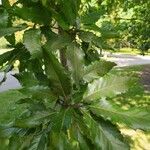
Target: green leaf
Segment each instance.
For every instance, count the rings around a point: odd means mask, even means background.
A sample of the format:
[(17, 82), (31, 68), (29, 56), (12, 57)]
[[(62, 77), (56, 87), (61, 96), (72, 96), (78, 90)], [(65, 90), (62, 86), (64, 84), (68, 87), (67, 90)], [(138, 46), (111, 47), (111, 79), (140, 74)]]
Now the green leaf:
[(126, 77), (120, 77), (113, 75), (108, 75), (110, 76), (101, 77), (100, 79), (96, 80), (95, 79), (92, 83), (88, 84), (88, 87), (84, 95), (83, 99), (86, 101), (99, 100), (97, 99), (108, 97), (113, 97), (117, 95), (118, 94), (120, 94), (127, 91), (128, 88), (127, 85), (128, 78)]
[(77, 1), (69, 0), (60, 0), (58, 5), (60, 8), (61, 9), (56, 9), (50, 8), (53, 16), (58, 23), (59, 26), (65, 30), (69, 30), (69, 26), (72, 25), (70, 26), (75, 26), (76, 24), (76, 20), (78, 12), (78, 11), (80, 7), (81, 0), (75, 0)]
[(100, 28), (95, 24), (84, 24), (82, 28), (84, 30), (92, 31), (96, 32), (100, 32)]
[(21, 144), (21, 142), (19, 136), (16, 135), (12, 136), (9, 140), (9, 150), (16, 150), (20, 148)]
[(21, 117), (15, 120), (14, 125), (15, 127), (24, 128), (33, 128), (37, 127), (46, 121), (49, 121), (51, 116), (57, 112), (40, 111), (39, 111), (34, 114), (28, 117), (26, 115), (26, 118)]
[(105, 11), (102, 9), (98, 9), (94, 7), (90, 7), (88, 11), (81, 16), (81, 22), (86, 25), (91, 25), (96, 23), (104, 13)]
[(119, 36), (119, 34), (116, 30), (112, 23), (108, 21), (104, 21), (101, 26), (100, 30), (102, 38), (106, 39), (113, 38), (118, 38)]
[[(108, 38), (105, 39), (105, 37), (99, 37), (94, 34), (94, 33), (87, 31), (83, 31), (79, 33), (79, 38), (83, 41), (85, 42), (94, 44), (95, 46), (101, 49), (107, 49), (105, 50), (112, 49), (107, 43), (106, 39)], [(88, 30), (94, 30), (95, 31), (96, 29), (96, 32), (100, 32), (100, 31), (99, 27), (93, 27), (92, 29), (92, 26), (90, 26), (91, 28)]]
[(61, 109), (57, 114), (53, 114), (55, 115), (51, 117), (52, 123), (52, 131), (59, 134), (62, 130), (66, 130), (67, 131), (71, 125), (72, 121), (72, 109), (70, 108), (66, 109)]
[(95, 149), (110, 150), (127, 150), (129, 149), (128, 145), (125, 144), (122, 138), (122, 136), (119, 132), (112, 124), (108, 123), (110, 125), (107, 125), (107, 122), (106, 122), (102, 120), (98, 122), (95, 121), (88, 112), (82, 111), (83, 115), (83, 119), (78, 123), (79, 125), (79, 126), (85, 135), (86, 136), (91, 140), (95, 147)]
[(60, 133), (52, 132), (51, 131), (49, 142), (49, 146), (50, 144), (49, 149), (56, 150), (68, 150), (66, 149), (70, 150), (74, 150), (73, 149), (72, 145), (71, 145), (68, 137), (65, 133), (61, 131)]
[(79, 6), (81, 2), (80, 0), (72, 1), (74, 0), (61, 0), (60, 3), (61, 7), (62, 5), (61, 11), (62, 9), (62, 13), (61, 16), (64, 17), (65, 21), (69, 23), (67, 24), (74, 25), (75, 24), (77, 13), (78, 15)]
[(5, 36), (5, 38), (10, 44), (14, 46), (16, 42), (15, 34), (14, 33), (11, 35)]
[[(1, 17), (0, 22), (0, 28), (5, 28), (13, 26), (12, 25), (12, 20), (11, 22), (12, 16), (9, 16), (9, 15), (6, 10), (4, 10), (0, 8), (0, 19)], [(10, 44), (15, 45), (15, 36), (13, 33), (12, 35), (6, 36), (5, 37), (5, 38)]]
[(28, 88), (26, 87), (31, 87), (35, 86), (39, 84), (39, 82), (35, 76), (33, 72), (29, 71), (27, 72), (22, 72), (18, 74), (13, 75), (17, 80), (18, 78), (18, 80), (22, 86)]
[(7, 11), (1, 8), (0, 9), (0, 19), (1, 17), (0, 22), (0, 28), (6, 28), (8, 24), (9, 15), (8, 15)]
[(14, 8), (14, 12), (16, 15), (17, 16), (25, 20), (35, 22), (33, 23), (44, 24), (48, 25), (51, 21), (51, 12), (46, 9), (40, 5), (37, 4), (31, 7), (23, 6), (22, 8), (16, 7)]
[(99, 61), (93, 62), (93, 63), (85, 68), (84, 73), (83, 79), (87, 82), (91, 82), (92, 80), (97, 79), (101, 76), (103, 76), (107, 74), (116, 64), (114, 62), (104, 61), (106, 60), (101, 60)]
[(9, 0), (1, 0), (3, 6), (7, 8), (7, 9), (10, 8), (10, 4)]
[(62, 16), (63, 15), (60, 15), (57, 11), (53, 10), (51, 10), (52, 12), (52, 14), (55, 19), (58, 23), (61, 28), (65, 30), (69, 30), (69, 25), (64, 19)]
[(41, 100), (47, 100), (47, 99), (51, 101), (51, 102), (57, 100), (57, 99), (51, 91), (51, 89), (49, 87), (37, 85), (35, 86), (27, 87), (23, 88), (20, 90), (19, 91), (29, 97), (30, 97)]
[(7, 139), (3, 138), (0, 138), (0, 140), (1, 150), (7, 150), (8, 148), (8, 144), (9, 140), (6, 138)]
[(104, 39), (101, 37), (95, 37), (93, 40), (93, 44), (97, 47), (101, 49), (106, 49), (104, 50), (112, 49), (112, 47), (107, 43), (106, 39)]
[(9, 138), (14, 132), (15, 130), (16, 129), (11, 127), (7, 126), (9, 127), (5, 126), (0, 126), (0, 138)]
[(150, 128), (150, 112), (147, 107), (147, 109), (137, 108), (133, 108), (128, 110), (124, 110), (113, 104), (109, 101), (103, 100), (101, 100), (99, 104), (94, 105), (89, 108), (92, 112), (98, 116), (102, 116), (104, 119), (108, 119), (116, 123), (122, 123), (134, 129), (138, 129), (149, 130)]
[(41, 56), (42, 52), (41, 43), (41, 31), (38, 29), (31, 29), (26, 31), (25, 31), (23, 39), (24, 40), (24, 44), (27, 49), (30, 53), (32, 58), (36, 58), (40, 56)]
[(37, 135), (35, 135), (32, 142), (31, 141), (31, 146), (27, 149), (30, 150), (45, 150), (47, 137), (45, 133)]
[(33, 139), (34, 134), (33, 136), (33, 134), (28, 135), (24, 135), (27, 134), (27, 129), (25, 132), (25, 129), (18, 129), (20, 128), (16, 129), (16, 131), (11, 137), (9, 140), (9, 146), (8, 144), (9, 150), (18, 150), (18, 149), (20, 150), (29, 148), (29, 146), (31, 143)]
[(89, 43), (93, 41), (94, 37), (96, 37), (96, 35), (91, 32), (86, 31), (85, 33), (85, 31), (81, 31), (79, 34), (79, 37), (81, 40), (86, 42)]
[(6, 123), (5, 124), (10, 122), (14, 120), (21, 112), (22, 111), (25, 109), (25, 104), (23, 107), (23, 105), (21, 106), (15, 105), (15, 102), (21, 99), (25, 98), (27, 97), (16, 90), (8, 90), (10, 91), (2, 92), (0, 94), (0, 109), (1, 107), (0, 112), (0, 121), (1, 125), (2, 123)]
[(77, 82), (78, 84), (81, 79), (83, 75), (84, 61), (84, 54), (82, 50), (79, 46), (74, 43), (70, 44), (67, 48), (67, 51), (66, 52), (67, 58), (69, 62), (69, 66), (71, 71), (72, 71), (74, 80), (76, 81), (76, 84)]
[(14, 27), (10, 27), (0, 28), (0, 37), (13, 34), (14, 33), (18, 31), (19, 31), (23, 30), (27, 28), (27, 25), (25, 24), (21, 24), (23, 25), (19, 25)]
[(46, 29), (48, 28), (44, 29), (45, 30), (44, 33), (47, 39), (47, 41), (45, 45), (44, 46), (48, 49), (52, 50), (53, 51), (64, 48), (64, 47), (68, 46), (71, 42), (71, 38), (68, 34), (64, 34), (58, 35), (55, 33), (51, 31), (49, 31)]
[(8, 72), (13, 69), (13, 65), (15, 61), (20, 59), (22, 55), (25, 57), (25, 54), (24, 49), (20, 48), (21, 47), (16, 47), (16, 48), (5, 53), (1, 55), (0, 54), (0, 59), (1, 71), (3, 71), (7, 73)]
[(66, 71), (59, 62), (56, 58), (51, 52), (46, 49), (43, 50), (43, 51), (45, 67), (45, 70), (49, 80), (50, 80), (50, 86), (51, 88), (54, 92), (56, 94), (59, 96), (65, 96), (63, 97), (67, 100), (69, 95), (70, 95), (72, 89), (71, 84), (70, 78), (69, 77)]
[(79, 127), (77, 123), (77, 120), (74, 124), (73, 122), (73, 126), (69, 129), (69, 135), (71, 140), (70, 141), (74, 147), (74, 149), (79, 150), (86, 150), (84, 149), (88, 150), (92, 149), (95, 147), (90, 147), (90, 143), (92, 145), (89, 141), (85, 135), (83, 135), (83, 134)]
[(102, 31), (101, 33), (103, 38), (105, 39), (114, 38), (118, 38), (119, 36), (119, 34), (117, 32), (113, 31)]
[(6, 52), (0, 55), (0, 66), (1, 66), (9, 60), (11, 59), (12, 55), (12, 51), (7, 51), (9, 52)]
[(43, 6), (46, 6), (48, 0), (39, 0), (41, 1)]

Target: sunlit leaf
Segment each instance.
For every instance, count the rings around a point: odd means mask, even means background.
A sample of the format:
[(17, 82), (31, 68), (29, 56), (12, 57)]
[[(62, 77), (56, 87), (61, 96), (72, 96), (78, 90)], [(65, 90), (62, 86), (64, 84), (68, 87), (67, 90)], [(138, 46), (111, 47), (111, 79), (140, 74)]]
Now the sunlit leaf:
[(127, 84), (128, 78), (126, 77), (121, 77), (113, 75), (108, 75), (110, 76), (101, 77), (100, 79), (96, 80), (95, 79), (92, 83), (91, 82), (88, 86), (87, 90), (84, 95), (83, 99), (87, 101), (97, 100), (98, 99), (106, 97), (113, 97), (117, 95), (118, 94), (120, 94), (127, 91), (128, 87)]
[(101, 60), (99, 61), (93, 62), (93, 63), (85, 68), (84, 75), (83, 77), (85, 81), (90, 82), (95, 79), (97, 79), (102, 76), (103, 76), (109, 72), (116, 64), (112, 62)]
[(128, 145), (125, 143), (124, 142), (122, 137), (118, 130), (111, 124), (107, 125), (107, 122), (106, 122), (102, 120), (99, 123), (94, 120), (90, 115), (89, 113), (85, 112), (83, 112), (83, 122), (79, 123), (80, 128), (83, 129), (83, 134), (84, 134), (91, 140), (95, 147), (95, 149), (102, 149), (107, 150), (105, 149), (112, 150), (118, 150), (122, 149), (127, 150), (129, 149)]
[(27, 49), (30, 53), (33, 59), (34, 58), (41, 56), (42, 52), (41, 43), (41, 31), (38, 29), (32, 29), (25, 31), (24, 36), (24, 44)]
[(130, 127), (136, 129), (140, 128), (138, 129), (149, 130), (150, 128), (150, 118), (149, 113), (150, 113), (148, 109), (133, 108), (128, 110), (123, 110), (116, 106), (110, 102), (105, 100), (101, 100), (99, 104), (91, 106), (90, 109), (92, 112), (98, 116), (101, 116), (105, 118), (103, 119), (108, 119), (116, 123), (116, 122), (125, 124)]

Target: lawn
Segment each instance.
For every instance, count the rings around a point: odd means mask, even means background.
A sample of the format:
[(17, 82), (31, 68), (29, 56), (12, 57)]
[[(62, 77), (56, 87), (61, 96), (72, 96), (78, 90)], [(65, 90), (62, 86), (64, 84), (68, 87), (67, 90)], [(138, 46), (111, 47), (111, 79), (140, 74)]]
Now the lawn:
[[(150, 72), (150, 65), (140, 65), (142, 66), (137, 66), (118, 68), (112, 70), (112, 73), (117, 74), (126, 75), (131, 77), (132, 79), (131, 83), (130, 84), (131, 86), (128, 92), (124, 94), (117, 96), (117, 98), (113, 99), (114, 102), (124, 109), (128, 109), (128, 108), (132, 109), (134, 107), (141, 107), (144, 109), (148, 109), (150, 105), (150, 91), (146, 91), (148, 90), (144, 89), (144, 85), (142, 83), (143, 79), (141, 78), (139, 78), (139, 76), (141, 77), (145, 70), (145, 68), (148, 68)], [(144, 133), (143, 131), (139, 130), (135, 130), (129, 129), (124, 126), (120, 126), (121, 132), (127, 137), (128, 137), (131, 142), (131, 150), (149, 150), (150, 148), (150, 133)], [(150, 78), (150, 73), (149, 76)], [(147, 82), (148, 84), (148, 81)]]
[[(115, 50), (116, 53), (120, 53), (134, 55), (141, 55), (141, 51), (137, 49), (133, 48), (122, 48), (118, 50)], [(145, 55), (149, 55), (150, 57), (150, 50), (147, 51), (149, 52), (145, 52)]]

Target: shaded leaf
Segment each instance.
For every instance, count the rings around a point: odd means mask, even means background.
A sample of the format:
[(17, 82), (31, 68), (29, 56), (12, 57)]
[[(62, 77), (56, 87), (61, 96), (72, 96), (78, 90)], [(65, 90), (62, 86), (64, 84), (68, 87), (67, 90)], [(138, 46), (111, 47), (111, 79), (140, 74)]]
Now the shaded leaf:
[(86, 25), (91, 25), (96, 23), (105, 12), (106, 11), (102, 9), (98, 9), (94, 7), (90, 7), (88, 11), (82, 15), (81, 20), (82, 23)]
[(15, 127), (24, 128), (33, 128), (38, 126), (44, 122), (44, 121), (49, 120), (50, 120), (50, 116), (54, 114), (56, 112), (41, 111), (40, 112), (36, 112), (36, 114), (34, 114), (28, 117), (24, 118), (22, 118), (22, 117), (15, 120), (14, 125)]
[(39, 135), (35, 135), (32, 142), (31, 141), (31, 146), (27, 149), (32, 150), (45, 150), (46, 145), (47, 141), (47, 137), (45, 133)]
[(9, 127), (5, 126), (0, 126), (0, 138), (9, 138), (14, 132), (15, 130), (16, 129), (11, 127), (7, 126)]
[(19, 136), (16, 135), (12, 136), (9, 140), (9, 150), (16, 150), (20, 148), (21, 144), (21, 142)]
[(71, 125), (72, 121), (72, 109), (70, 108), (66, 109), (62, 109), (56, 114), (53, 115), (51, 119), (52, 119), (52, 131), (56, 133), (60, 133), (62, 131), (60, 130), (65, 130), (67, 131)]
[(58, 35), (51, 31), (47, 31), (47, 27), (44, 32), (45, 36), (46, 36), (47, 40), (46, 44), (44, 46), (48, 49), (52, 50), (53, 51), (64, 48), (65, 47), (71, 43), (71, 39), (69, 35), (68, 34), (64, 34)]
[(83, 31), (79, 33), (79, 37), (81, 40), (89, 43), (93, 41), (95, 39), (93, 38), (97, 36), (91, 32), (86, 32), (88, 31), (84, 32), (86, 31), (83, 32)]
[(119, 33), (118, 33), (114, 31), (105, 31), (101, 32), (103, 38), (107, 39), (112, 38), (118, 38), (119, 37)]
[(1, 0), (3, 7), (4, 5), (7, 9), (10, 8), (10, 4), (9, 0)]
[(73, 150), (72, 145), (71, 145), (69, 140), (67, 136), (64, 132), (61, 131), (60, 133), (52, 132), (50, 136), (49, 143), (50, 147), (49, 145), (49, 149), (60, 150), (65, 150), (70, 149), (68, 150)]
[(1, 8), (0, 9), (0, 19), (1, 17), (0, 22), (0, 28), (6, 28), (8, 24), (9, 15), (6, 10), (5, 10)]
[(96, 37), (95, 39), (94, 37), (93, 43), (95, 46), (101, 49), (106, 49), (104, 50), (112, 49), (112, 47), (107, 43), (106, 39), (104, 39), (101, 37)]
[(71, 84), (70, 79), (67, 73), (60, 63), (58, 61), (54, 55), (49, 51), (45, 49), (43, 51), (44, 56), (45, 70), (48, 77), (49, 78), (52, 90), (58, 95), (64, 96), (65, 99), (67, 99), (67, 98), (70, 94), (72, 89), (71, 88)]
[(70, 0), (61, 0), (60, 3), (62, 7), (61, 11), (62, 9), (62, 16), (64, 17), (65, 21), (69, 23), (70, 25), (74, 25), (76, 18), (76, 16), (78, 12), (79, 6), (81, 1), (79, 0), (74, 1)]
[(7, 150), (8, 148), (8, 141), (10, 141), (6, 138), (0, 138), (0, 140), (1, 150)]
[(11, 59), (12, 55), (12, 51), (7, 51), (9, 52), (6, 52), (0, 55), (0, 66), (1, 66), (9, 60)]
[(12, 121), (25, 109), (25, 105), (23, 106), (19, 106), (15, 105), (15, 102), (21, 99), (25, 98), (27, 97), (16, 90), (8, 90), (10, 91), (1, 92), (0, 95), (0, 109), (1, 107), (0, 112), (0, 124), (4, 124), (8, 123)]
[(65, 30), (68, 30), (69, 29), (69, 25), (64, 19), (62, 16), (63, 15), (60, 15), (57, 11), (53, 10), (51, 10), (52, 12), (52, 14), (55, 19), (59, 24), (59, 26)]
[(94, 148), (95, 147), (90, 147), (90, 143), (92, 145), (89, 141), (86, 136), (85, 136), (80, 132), (82, 132), (79, 127), (77, 123), (76, 125), (77, 121), (76, 123), (72, 123), (75, 125), (73, 126), (69, 129), (69, 134), (71, 141), (70, 139), (70, 144), (71, 142), (73, 146), (74, 144), (74, 149), (79, 150), (83, 150), (87, 149), (85, 150), (90, 150)]
[(35, 5), (31, 7), (23, 6), (22, 8), (16, 7), (14, 9), (14, 13), (19, 17), (25, 20), (34, 22), (35, 23), (42, 24), (46, 24), (48, 25), (51, 21), (51, 12), (46, 9), (40, 5), (36, 4), (38, 5)]
[(78, 84), (81, 79), (83, 75), (84, 59), (84, 54), (82, 50), (79, 46), (74, 43), (70, 44), (67, 48), (67, 51), (66, 52), (67, 58), (69, 62), (70, 69), (73, 73), (73, 77), (76, 82), (77, 82)]
[(34, 73), (29, 71), (30, 72), (22, 72), (18, 74), (13, 75), (17, 80), (18, 78), (18, 80), (23, 87), (30, 87), (35, 86), (39, 84), (39, 82), (35, 76)]
[(3, 28), (0, 28), (0, 37), (13, 34), (15, 32), (23, 30), (27, 28), (26, 24), (21, 24), (23, 25), (19, 25), (14, 27), (9, 27), (5, 28), (7, 27)]
[(60, 0), (59, 3), (59, 5), (60, 9), (51, 9), (52, 15), (53, 13), (53, 16), (58, 23), (60, 27), (64, 29), (64, 30), (68, 30), (69, 28), (69, 26), (75, 26), (76, 24), (76, 20), (79, 8), (81, 1), (82, 0), (71, 1), (73, 0)]
[(24, 88), (19, 91), (24, 94), (25, 94), (25, 95), (36, 99), (43, 100), (47, 99), (51, 101), (53, 101), (57, 100), (57, 99), (51, 91), (51, 89), (49, 87), (37, 85), (36, 86), (32, 86), (27, 88), (27, 87)]

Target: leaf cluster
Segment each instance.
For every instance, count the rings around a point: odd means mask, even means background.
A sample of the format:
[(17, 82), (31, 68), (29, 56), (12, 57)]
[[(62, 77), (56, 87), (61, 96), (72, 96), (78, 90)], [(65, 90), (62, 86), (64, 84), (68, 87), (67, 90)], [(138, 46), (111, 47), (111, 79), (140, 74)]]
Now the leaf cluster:
[[(108, 47), (107, 43), (107, 39), (114, 38), (114, 35), (108, 28), (102, 29), (96, 26), (96, 22), (101, 16), (100, 12), (104, 12), (99, 8), (91, 8), (90, 2), (87, 0), (88, 7), (83, 10), (85, 3), (80, 0), (19, 0), (15, 3), (9, 6), (9, 1), (5, 1), (1, 7), (0, 14), (2, 21), (0, 19), (0, 36), (4, 36), (8, 41), (13, 50), (5, 53), (0, 56), (0, 61), (1, 69), (6, 73), (13, 69), (13, 64), (16, 60), (20, 60), (19, 73), (13, 76), (19, 81), (22, 86), (18, 91), (26, 97), (17, 101), (17, 105), (27, 105), (27, 109), (10, 124), (0, 126), (0, 138), (5, 148), (17, 150), (45, 150), (50, 149), (55, 150), (78, 149), (76, 150), (93, 149), (111, 150), (130, 149), (117, 127), (118, 122), (134, 129), (139, 129), (148, 130), (150, 126), (149, 110), (140, 110), (135, 108), (134, 110), (122, 110), (106, 98), (112, 98), (119, 94), (126, 92), (128, 88), (128, 78), (126, 77), (112, 75), (108, 72), (115, 66), (115, 63), (106, 61), (100, 58), (97, 48)], [(15, 32), (23, 30), (23, 37), (22, 41), (18, 43), (15, 39)], [(14, 25), (15, 19), (22, 19), (19, 25)], [(92, 18), (90, 21), (88, 15)]]

